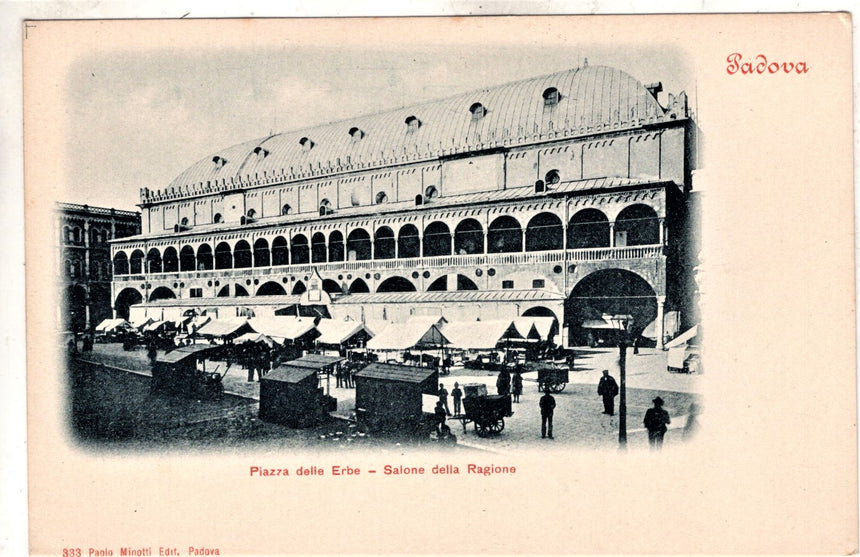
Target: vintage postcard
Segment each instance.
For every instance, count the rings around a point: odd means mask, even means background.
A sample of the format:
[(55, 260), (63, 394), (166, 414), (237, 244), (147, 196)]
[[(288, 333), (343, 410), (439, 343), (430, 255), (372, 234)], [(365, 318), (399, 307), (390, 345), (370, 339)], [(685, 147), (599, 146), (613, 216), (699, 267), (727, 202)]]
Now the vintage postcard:
[(857, 551), (851, 17), (835, 14), (445, 18), (26, 21), (23, 40), (28, 352), (29, 535), (32, 554), (79, 557), (308, 554), (508, 554), (851, 553)]

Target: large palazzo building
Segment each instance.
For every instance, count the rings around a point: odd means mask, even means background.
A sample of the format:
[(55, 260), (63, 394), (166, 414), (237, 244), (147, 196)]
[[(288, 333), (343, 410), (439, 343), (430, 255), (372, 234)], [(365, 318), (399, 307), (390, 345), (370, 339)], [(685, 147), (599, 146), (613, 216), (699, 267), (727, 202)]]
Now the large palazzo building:
[(634, 332), (653, 324), (662, 340), (664, 316), (673, 311), (683, 324), (694, 321), (691, 241), (696, 234), (689, 211), (696, 131), (683, 91), (659, 103), (660, 83), (644, 85), (624, 72), (608, 67), (586, 66), (404, 108), (256, 139), (217, 151), (193, 165), (160, 190), (141, 190), (142, 234), (111, 242), (114, 273), (111, 293), (117, 315), (128, 316), (130, 305), (164, 318), (187, 309), (212, 310), (220, 317), (248, 314), (287, 314), (312, 308), (337, 318), (400, 322), (414, 315), (442, 315), (456, 321), (535, 315), (557, 317), (564, 343), (582, 342), (585, 324), (606, 315), (631, 315)]

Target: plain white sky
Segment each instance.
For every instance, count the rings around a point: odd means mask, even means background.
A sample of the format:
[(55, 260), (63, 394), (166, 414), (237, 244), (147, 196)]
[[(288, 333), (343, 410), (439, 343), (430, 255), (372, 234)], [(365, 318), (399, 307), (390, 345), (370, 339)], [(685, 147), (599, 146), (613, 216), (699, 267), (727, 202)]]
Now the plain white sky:
[(114, 53), (83, 58), (73, 65), (66, 80), (69, 124), (67, 169), (75, 182), (69, 183), (63, 201), (135, 210), (141, 188), (161, 189), (191, 164), (226, 147), (266, 135), (377, 112), (512, 81), (577, 67), (586, 57), (589, 63), (619, 67), (644, 83), (663, 81), (664, 93), (686, 91), (693, 98), (696, 80), (681, 51), (656, 48), (650, 52), (616, 43), (607, 45), (591, 44), (549, 51), (544, 47), (515, 47), (488, 44), (480, 47), (426, 45), (407, 50), (392, 50), (285, 47), (262, 50), (222, 50), (215, 46), (206, 52), (162, 49), (145, 52), (118, 50)]

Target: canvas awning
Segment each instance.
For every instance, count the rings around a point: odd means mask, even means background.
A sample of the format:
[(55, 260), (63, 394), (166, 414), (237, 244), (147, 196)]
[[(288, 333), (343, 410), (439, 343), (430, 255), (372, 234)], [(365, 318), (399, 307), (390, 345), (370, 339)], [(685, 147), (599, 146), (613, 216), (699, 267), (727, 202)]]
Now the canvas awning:
[(100, 324), (96, 326), (95, 330), (98, 332), (107, 332), (115, 330), (115, 329), (124, 327), (129, 325), (125, 320), (120, 318), (114, 319), (107, 319), (103, 320)]
[(256, 343), (264, 343), (270, 347), (274, 346), (274, 341), (269, 337), (263, 334), (254, 332), (250, 332), (242, 335), (238, 337), (234, 340), (234, 344), (239, 344), (247, 342)]
[(518, 338), (522, 338), (512, 326), (512, 322), (508, 320), (489, 320), (485, 321), (454, 322), (443, 325), (442, 331), (449, 340), (451, 347), (463, 349), (480, 350), (488, 350), (493, 349), (510, 333)]
[[(677, 334), (679, 323), (679, 312), (675, 311), (665, 312), (663, 334), (670, 336)], [(655, 340), (657, 339), (657, 320), (655, 319), (646, 326), (640, 334), (640, 336), (650, 339)]]
[(363, 331), (370, 336), (374, 336), (361, 322), (323, 319), (316, 326), (321, 335), (315, 340), (322, 344), (339, 345), (345, 343), (355, 336)]
[(532, 317), (519, 317), (513, 321), (512, 325), (505, 337), (505, 340), (522, 340), (535, 342), (541, 340), (541, 336), (534, 322)]
[(154, 321), (143, 328), (143, 332), (154, 332), (158, 330), (164, 326), (168, 322), (163, 320)]
[(204, 336), (213, 337), (224, 337), (237, 334), (241, 334), (245, 331), (241, 330), (248, 327), (248, 320), (244, 318), (236, 318), (232, 319), (213, 319), (198, 329), (197, 333)]
[(260, 317), (252, 318), (249, 322), (251, 329), (256, 332), (264, 334), (279, 342), (283, 342), (286, 340), (295, 340), (315, 330), (315, 319), (307, 317), (275, 316), (273, 317)]
[(670, 341), (665, 344), (665, 348), (668, 349), (684, 345), (686, 344), (697, 336), (699, 332), (699, 327), (700, 326), (696, 325), (686, 331)]
[(450, 345), (449, 339), (442, 333), (440, 326), (447, 322), (443, 317), (418, 317), (401, 324), (394, 323), (390, 324), (368, 342), (367, 348), (371, 350), (404, 350), (412, 348), (426, 349), (439, 347), (445, 345)]
[(535, 328), (540, 340), (548, 341), (550, 337), (558, 334), (556, 317), (549, 317), (536, 316), (532, 317), (520, 317), (515, 320), (515, 322), (521, 321), (524, 323), (531, 321)]
[(139, 330), (141, 330), (145, 327), (155, 321), (151, 318), (146, 318), (140, 321), (134, 321), (131, 323), (133, 327)]
[(215, 347), (208, 345), (190, 345), (177, 348), (158, 357), (157, 362), (172, 364), (176, 363), (191, 357), (197, 358), (205, 356), (207, 351), (213, 351)]

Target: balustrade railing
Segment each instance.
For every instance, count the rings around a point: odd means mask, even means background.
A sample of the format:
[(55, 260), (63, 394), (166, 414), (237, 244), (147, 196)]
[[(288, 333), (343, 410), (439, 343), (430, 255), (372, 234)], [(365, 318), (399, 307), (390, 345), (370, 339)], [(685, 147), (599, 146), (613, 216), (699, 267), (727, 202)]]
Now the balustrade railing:
[(341, 271), (409, 270), (461, 266), (527, 265), (541, 263), (569, 263), (650, 258), (663, 256), (663, 246), (659, 245), (608, 248), (593, 248), (488, 254), (472, 254), (394, 259), (360, 260), (338, 262), (314, 263), (233, 269), (169, 272), (127, 275), (115, 275), (114, 280), (118, 282), (126, 281), (175, 279), (241, 278), (273, 275), (310, 273), (314, 267), (322, 273)]

